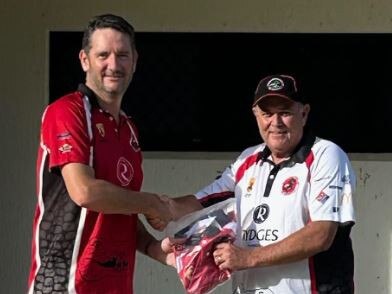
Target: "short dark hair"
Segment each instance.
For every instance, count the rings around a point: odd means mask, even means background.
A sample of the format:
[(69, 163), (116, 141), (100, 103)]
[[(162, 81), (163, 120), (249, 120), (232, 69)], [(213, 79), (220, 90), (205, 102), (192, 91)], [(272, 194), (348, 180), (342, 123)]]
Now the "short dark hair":
[(92, 18), (89, 22), (84, 32), (82, 42), (82, 48), (88, 53), (91, 48), (90, 38), (94, 31), (98, 29), (111, 28), (123, 33), (128, 34), (131, 44), (132, 48), (135, 49), (135, 32), (133, 26), (123, 18), (119, 16), (111, 14), (102, 14), (104, 15), (99, 15)]

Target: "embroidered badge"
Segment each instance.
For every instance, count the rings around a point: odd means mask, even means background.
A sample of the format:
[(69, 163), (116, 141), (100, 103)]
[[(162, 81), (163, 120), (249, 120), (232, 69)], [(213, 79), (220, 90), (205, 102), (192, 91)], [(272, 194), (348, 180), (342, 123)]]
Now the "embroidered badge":
[(282, 187), (282, 194), (287, 195), (291, 194), (296, 188), (298, 184), (298, 178), (296, 177), (290, 177), (283, 182)]
[(272, 78), (269, 82), (268, 80), (267, 86), (268, 90), (273, 91), (278, 91), (282, 89), (283, 89), (284, 85), (284, 81), (278, 78)]
[(130, 140), (130, 144), (133, 149), (135, 152), (139, 152), (140, 150), (140, 146), (138, 141), (134, 134), (132, 134)]
[(317, 197), (316, 196), (316, 200), (324, 204), (329, 197), (325, 192), (321, 191)]
[(64, 144), (60, 147), (57, 149), (62, 153), (64, 153), (71, 152), (72, 146), (66, 143), (67, 144)]
[(247, 188), (247, 192), (251, 192), (253, 188), (253, 186), (255, 182), (255, 180), (256, 180), (253, 176), (249, 181)]
[(71, 138), (71, 136), (69, 132), (65, 132), (58, 134), (57, 137), (58, 140), (65, 140)]
[(101, 123), (97, 123), (96, 125), (96, 129), (97, 127), (99, 134), (102, 136), (100, 137), (105, 137), (105, 132), (104, 125)]

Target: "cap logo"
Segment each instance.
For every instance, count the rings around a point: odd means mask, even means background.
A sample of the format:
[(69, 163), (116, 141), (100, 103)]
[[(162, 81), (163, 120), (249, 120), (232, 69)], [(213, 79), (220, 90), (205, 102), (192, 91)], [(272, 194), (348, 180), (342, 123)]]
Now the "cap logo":
[(284, 85), (284, 81), (278, 78), (272, 78), (272, 79), (268, 81), (267, 86), (268, 90), (273, 91), (278, 91), (282, 89), (283, 89)]

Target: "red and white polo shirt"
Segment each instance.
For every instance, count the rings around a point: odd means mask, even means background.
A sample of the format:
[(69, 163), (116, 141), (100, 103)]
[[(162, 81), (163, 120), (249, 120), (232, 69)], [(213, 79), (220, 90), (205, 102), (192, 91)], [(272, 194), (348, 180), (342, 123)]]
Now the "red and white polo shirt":
[(308, 222), (325, 220), (341, 223), (331, 249), (304, 260), (282, 265), (249, 269), (233, 273), (233, 285), (234, 293), (258, 294), (263, 293), (305, 293), (353, 293), (353, 253), (349, 234), (352, 226), (355, 221), (352, 196), (355, 186), (355, 175), (346, 154), (335, 144), (329, 141), (316, 138), (310, 135), (305, 135), (296, 153), (288, 160), (276, 166), (270, 159), (270, 150), (263, 144), (246, 149), (231, 166), (226, 169), (220, 178), (197, 193), (196, 196), (202, 204), (206, 206), (230, 197), (236, 198), (239, 227), (236, 244), (243, 247), (265, 246), (277, 242), (304, 227)]
[(141, 164), (142, 159), (135, 126), (125, 114), (121, 112), (119, 125), (109, 113), (99, 107), (93, 92), (82, 84), (78, 90), (57, 100), (46, 108), (42, 120), (40, 145), (37, 162), (37, 190), (38, 200), (34, 221), (32, 247), (32, 264), (29, 279), (29, 293), (96, 293), (115, 294), (132, 293), (136, 243), (136, 231), (137, 215), (106, 214), (91, 211), (76, 205), (69, 196), (59, 169), (69, 163), (80, 163), (92, 166), (95, 172), (95, 177), (131, 190), (140, 191), (143, 175)]

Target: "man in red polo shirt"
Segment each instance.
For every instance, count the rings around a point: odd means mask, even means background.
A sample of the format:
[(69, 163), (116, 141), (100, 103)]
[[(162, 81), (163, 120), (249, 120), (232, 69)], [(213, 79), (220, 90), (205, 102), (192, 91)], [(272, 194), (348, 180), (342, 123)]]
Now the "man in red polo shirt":
[(142, 160), (137, 131), (131, 119), (120, 110), (123, 96), (131, 81), (137, 61), (133, 27), (122, 18), (114, 15), (107, 14), (93, 17), (84, 33), (82, 48), (79, 56), (82, 67), (86, 74), (86, 81), (74, 92), (62, 97), (47, 107), (42, 119), (40, 145), (37, 161), (37, 192), (38, 200), (34, 219), (32, 249), (32, 262), (29, 279), (29, 293), (95, 293), (116, 294), (133, 293), (133, 278), (136, 248), (145, 253), (153, 239), (138, 219), (137, 213), (145, 214), (146, 218), (161, 221), (152, 223), (155, 229), (162, 230), (171, 219), (172, 215), (167, 204), (156, 194), (140, 192), (143, 176), (141, 164)]

